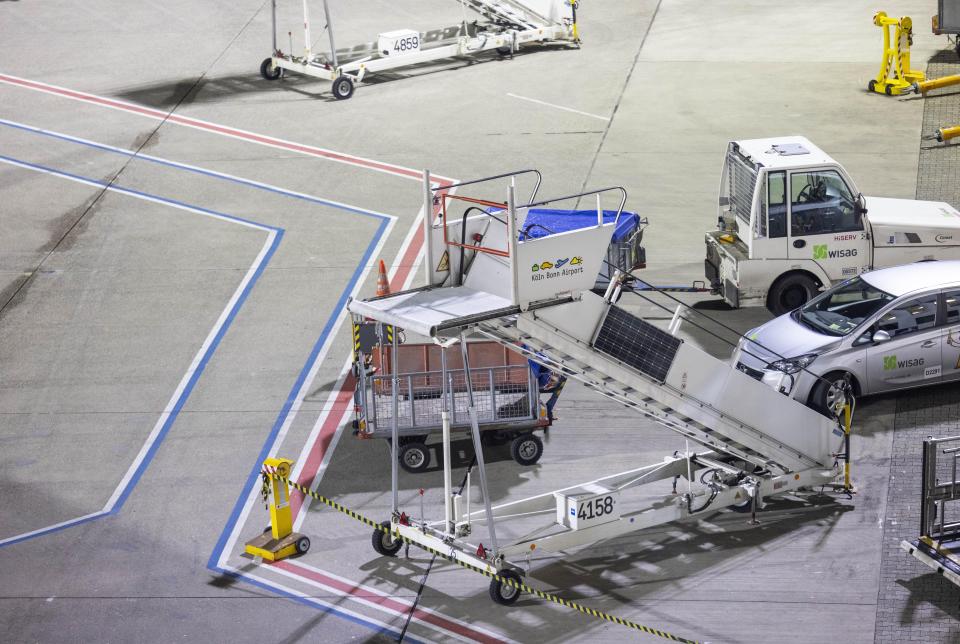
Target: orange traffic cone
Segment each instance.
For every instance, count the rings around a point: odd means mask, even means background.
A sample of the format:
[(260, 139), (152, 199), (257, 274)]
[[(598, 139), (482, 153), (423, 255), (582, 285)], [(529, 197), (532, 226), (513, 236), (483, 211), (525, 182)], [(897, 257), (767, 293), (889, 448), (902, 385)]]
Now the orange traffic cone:
[(376, 297), (380, 297), (390, 295), (390, 288), (383, 259), (379, 260), (379, 271), (376, 288)]

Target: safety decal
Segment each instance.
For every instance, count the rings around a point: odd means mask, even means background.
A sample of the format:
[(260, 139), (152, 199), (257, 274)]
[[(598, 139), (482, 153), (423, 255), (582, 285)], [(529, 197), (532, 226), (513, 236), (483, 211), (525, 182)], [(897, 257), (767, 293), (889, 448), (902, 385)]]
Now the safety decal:
[(440, 259), (435, 272), (444, 272), (449, 270), (449, 252), (445, 250)]

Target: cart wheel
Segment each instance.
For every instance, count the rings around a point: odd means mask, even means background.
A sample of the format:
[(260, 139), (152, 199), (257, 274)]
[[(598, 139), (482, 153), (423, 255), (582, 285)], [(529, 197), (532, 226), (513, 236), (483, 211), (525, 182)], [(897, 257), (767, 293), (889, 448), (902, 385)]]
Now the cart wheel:
[[(521, 594), (520, 588), (503, 582), (497, 579), (493, 579), (490, 584), (489, 589), (489, 593), (493, 601), (501, 605), (508, 606), (513, 605), (519, 598)], [(518, 573), (512, 570), (505, 569), (499, 572), (499, 577), (505, 578), (520, 584), (522, 581)]]
[(889, 96), (893, 95), (893, 88), (892, 84), (887, 84), (885, 87), (885, 94)]
[(402, 540), (398, 539), (394, 540), (393, 536), (390, 532), (391, 525), (391, 521), (383, 521), (380, 525), (385, 530), (375, 529), (372, 536), (372, 544), (375, 551), (382, 556), (394, 556), (401, 548), (403, 544)]
[(508, 57), (511, 53), (511, 47), (507, 46), (496, 47), (496, 52), (500, 58)]
[(874, 92), (877, 83), (875, 79), (869, 81), (867, 88), (869, 92)]
[(272, 58), (265, 58), (260, 67), (260, 72), (263, 77), (268, 80), (277, 80), (281, 75), (282, 69), (273, 65)]
[(410, 443), (401, 447), (399, 454), (399, 461), (402, 468), (411, 473), (418, 473), (423, 471), (430, 465), (430, 452), (422, 443)]
[(527, 434), (514, 439), (511, 445), (511, 454), (515, 461), (521, 465), (529, 466), (538, 462), (543, 452), (543, 443), (535, 434)]
[(354, 89), (353, 81), (348, 76), (340, 76), (333, 81), (332, 90), (334, 97), (338, 100), (344, 100), (348, 99), (352, 96)]
[(311, 543), (309, 537), (303, 536), (297, 540), (295, 546), (298, 554), (305, 554), (309, 550)]

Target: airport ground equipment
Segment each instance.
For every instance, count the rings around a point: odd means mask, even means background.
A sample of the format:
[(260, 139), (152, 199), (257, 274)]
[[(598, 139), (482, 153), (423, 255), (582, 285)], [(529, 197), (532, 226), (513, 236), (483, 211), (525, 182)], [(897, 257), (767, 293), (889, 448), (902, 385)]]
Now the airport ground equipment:
[(883, 30), (883, 58), (878, 76), (868, 82), (868, 90), (888, 95), (899, 95), (910, 89), (912, 83), (925, 80), (925, 72), (910, 69), (910, 47), (912, 43), (912, 21), (910, 17), (892, 18), (882, 11), (874, 15), (873, 23)]
[(903, 92), (904, 94), (915, 93), (926, 95), (927, 92), (960, 84), (960, 75), (951, 75), (947, 76), (915, 82), (908, 89)]
[(960, 0), (938, 0), (938, 13), (932, 17), (932, 30), (935, 35), (953, 35), (955, 42), (955, 50), (960, 57)]
[[(566, 550), (644, 528), (696, 517), (726, 507), (757, 513), (768, 497), (841, 481), (845, 438), (840, 422), (787, 397), (614, 303), (618, 280), (601, 296), (591, 292), (617, 222), (606, 222), (600, 199), (618, 198), (617, 212), (622, 212), (627, 193), (619, 186), (551, 199), (517, 200), (516, 176), (507, 175), (456, 184), (457, 195), (431, 185), (428, 171), (424, 175), (424, 199), (427, 213), (437, 199), (446, 213), (446, 205), (500, 207), (503, 218), (469, 221), (468, 234), (458, 238), (459, 222), (425, 220), (425, 285), (372, 300), (351, 300), (350, 312), (433, 339), (444, 352), (459, 350), (465, 367), (470, 369), (466, 340), (469, 334), (498, 342), (584, 383), (590, 389), (671, 429), (684, 438), (685, 448), (658, 462), (615, 473), (598, 472), (594, 480), (495, 507), (491, 502), (476, 409), (476, 394), (468, 378), (462, 394), (467, 402), (482, 510), (469, 512), (472, 488), (466, 486), (464, 497), (452, 493), (448, 422), (444, 424), (444, 505), (442, 521), (411, 515), (400, 507), (397, 456), (400, 423), (392, 423), (392, 514), (384, 526), (407, 541), (445, 552), (462, 563), (518, 580), (532, 554)], [(519, 240), (528, 209), (596, 199), (596, 220), (584, 228), (534, 239)], [(447, 284), (447, 275), (437, 272), (434, 258), (457, 249), (482, 224), (486, 231), (462, 280)], [(514, 604), (519, 594), (514, 587), (494, 579), (490, 595), (499, 604)], [(499, 202), (464, 194), (466, 185), (474, 190), (504, 188), (506, 200)], [(400, 391), (399, 369), (393, 364), (394, 393)], [(398, 418), (399, 396), (393, 395), (394, 419)]]
[(467, 10), (479, 15), (480, 19), (468, 22), (465, 16), (459, 25), (422, 33), (414, 28), (379, 33), (377, 41), (342, 50), (337, 49), (327, 0), (322, 0), (326, 30), (329, 37), (329, 52), (314, 52), (308, 1), (303, 0), (304, 50), (302, 55), (294, 55), (291, 35), (289, 52), (283, 52), (278, 45), (277, 0), (271, 0), (272, 55), (261, 63), (260, 74), (268, 80), (277, 80), (283, 73), (292, 72), (332, 81), (332, 94), (339, 100), (351, 98), (356, 85), (364, 81), (367, 75), (457, 57), (467, 57), (493, 51), (502, 56), (512, 55), (522, 47), (533, 44), (564, 43), (578, 47), (580, 42), (577, 24), (577, 0), (456, 0)]
[(960, 259), (960, 211), (944, 202), (864, 197), (844, 167), (804, 137), (790, 136), (729, 142), (724, 160), (718, 206), (718, 229), (706, 233), (705, 275), (712, 289), (732, 307), (764, 305), (778, 315), (801, 306), (823, 288), (872, 269), (934, 259)]
[(270, 526), (261, 534), (247, 542), (245, 548), (245, 553), (271, 561), (277, 561), (294, 555), (306, 553), (310, 547), (310, 538), (292, 530), (292, 516), (288, 481), (294, 461), (281, 458), (268, 458), (263, 463), (261, 472), (262, 480), (262, 495), (270, 514)]
[[(466, 374), (469, 373), (478, 426), (485, 444), (509, 444), (512, 457), (521, 465), (534, 465), (542, 455), (544, 442), (533, 432), (547, 429), (552, 422), (539, 395), (539, 387), (527, 359), (495, 342), (477, 341), (468, 343), (469, 371), (465, 371), (459, 353), (448, 356), (437, 344), (392, 344), (385, 341), (358, 353), (354, 368), (357, 375), (355, 394), (356, 435), (360, 438), (391, 439), (394, 418), (392, 356), (396, 349), (399, 373), (397, 415), (400, 466), (410, 472), (420, 472), (429, 468), (434, 447), (427, 444), (428, 438), (443, 433), (445, 418), (452, 436), (468, 434), (471, 427), (466, 395)], [(365, 323), (361, 320), (354, 319), (355, 327)]]
[(940, 142), (946, 142), (956, 138), (960, 137), (960, 125), (940, 128), (936, 133), (936, 139)]
[[(960, 519), (955, 501), (960, 501), (960, 482), (957, 469), (960, 456), (960, 436), (940, 438), (929, 437), (923, 441), (920, 511), (920, 537), (911, 541), (907, 540), (901, 541), (901, 548), (955, 584), (960, 585)], [(948, 518), (948, 511), (952, 513), (952, 522)]]

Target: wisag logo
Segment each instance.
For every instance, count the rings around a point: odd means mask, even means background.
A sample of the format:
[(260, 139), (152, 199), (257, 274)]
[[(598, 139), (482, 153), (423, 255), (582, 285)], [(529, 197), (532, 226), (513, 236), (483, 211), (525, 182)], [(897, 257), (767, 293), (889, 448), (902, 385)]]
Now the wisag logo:
[(924, 362), (924, 358), (915, 358), (898, 361), (896, 355), (883, 356), (883, 368), (885, 371), (923, 366)]
[(829, 250), (827, 244), (817, 244), (812, 247), (814, 260), (821, 260), (825, 259), (853, 257), (857, 256), (857, 249), (849, 249)]

